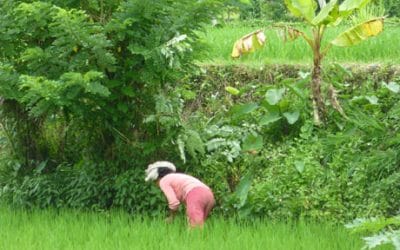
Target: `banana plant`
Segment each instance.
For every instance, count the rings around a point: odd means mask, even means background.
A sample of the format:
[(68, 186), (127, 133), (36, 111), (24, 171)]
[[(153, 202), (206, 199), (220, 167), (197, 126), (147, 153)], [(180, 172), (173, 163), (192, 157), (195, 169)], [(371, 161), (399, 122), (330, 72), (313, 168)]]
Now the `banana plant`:
[[(327, 4), (325, 0), (284, 0), (287, 8), (293, 15), (300, 18), (311, 27), (312, 33), (310, 36), (304, 32), (293, 27), (284, 26), (280, 28), (281, 34), (284, 41), (296, 39), (301, 36), (311, 48), (313, 52), (313, 64), (311, 82), (310, 86), (311, 90), (311, 96), (313, 107), (314, 121), (316, 125), (321, 125), (326, 119), (326, 110), (324, 98), (321, 93), (322, 77), (321, 64), (325, 56), (332, 46), (346, 47), (355, 45), (369, 38), (377, 35), (383, 31), (384, 21), (384, 17), (374, 17), (360, 22), (346, 30), (328, 43), (323, 48), (322, 43), (326, 29), (330, 27), (337, 26), (344, 20), (347, 19), (358, 10), (363, 8), (372, 0), (346, 0), (339, 4), (337, 0), (331, 0)], [(243, 37), (236, 42), (233, 48), (232, 54), (232, 58), (239, 58), (241, 55), (252, 52), (264, 45), (266, 39), (262, 30), (258, 30)], [(333, 86), (329, 86), (329, 95), (333, 107), (341, 113), (344, 113), (337, 100)]]

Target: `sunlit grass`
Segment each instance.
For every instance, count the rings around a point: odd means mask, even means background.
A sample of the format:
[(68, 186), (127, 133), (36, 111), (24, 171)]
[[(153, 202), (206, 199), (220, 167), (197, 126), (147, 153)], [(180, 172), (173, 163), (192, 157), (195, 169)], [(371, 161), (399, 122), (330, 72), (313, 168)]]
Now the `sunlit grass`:
[[(240, 63), (251, 64), (267, 64), (274, 63), (297, 64), (312, 64), (312, 54), (311, 50), (302, 37), (292, 42), (283, 43), (278, 37), (276, 30), (270, 28), (270, 26), (252, 25), (244, 23), (235, 23), (221, 27), (209, 27), (204, 38), (210, 46), (207, 59), (203, 60), (203, 63), (230, 64)], [(379, 35), (352, 47), (332, 47), (326, 58), (326, 62), (357, 63), (387, 63), (400, 64), (400, 26), (392, 25), (386, 25), (383, 32)], [(251, 54), (235, 61), (231, 60), (230, 55), (234, 42), (242, 36), (260, 28), (264, 29), (267, 39), (266, 46), (256, 53)], [(345, 27), (336, 27), (332, 28), (328, 28), (324, 40), (329, 41), (345, 29)], [(304, 30), (301, 26), (297, 28)]]
[(14, 250), (27, 249), (145, 249), (238, 249), (242, 250), (253, 249), (270, 249), (279, 250), (302, 249), (306, 250), (353, 249), (359, 249), (363, 246), (359, 235), (352, 235), (341, 225), (332, 225), (325, 223), (290, 223), (263, 221), (249, 223), (238, 223), (231, 219), (224, 219), (214, 215), (207, 223), (204, 229), (188, 231), (185, 220), (182, 215), (175, 223), (169, 225), (164, 223), (162, 218), (133, 217), (123, 212), (114, 211), (105, 213), (66, 211), (38, 210), (29, 212), (24, 210), (14, 210), (7, 208), (0, 208), (0, 249)]

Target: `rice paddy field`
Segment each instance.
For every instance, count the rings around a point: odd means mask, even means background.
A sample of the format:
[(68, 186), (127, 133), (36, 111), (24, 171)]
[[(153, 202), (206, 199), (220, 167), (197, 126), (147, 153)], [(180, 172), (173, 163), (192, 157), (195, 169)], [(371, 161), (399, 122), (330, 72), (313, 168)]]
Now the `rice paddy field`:
[[(228, 24), (220, 27), (209, 27), (204, 37), (205, 41), (209, 46), (208, 58), (203, 62), (209, 64), (233, 64), (237, 63), (242, 64), (308, 64), (312, 63), (312, 51), (302, 38), (284, 43), (282, 41), (277, 34), (277, 29), (270, 24), (245, 23), (241, 22)], [(350, 47), (332, 47), (325, 59), (325, 62), (354, 63), (368, 64), (371, 63), (381, 63), (400, 64), (400, 25), (389, 20), (385, 24), (384, 31), (377, 36), (364, 41), (357, 45)], [(239, 60), (232, 60), (230, 56), (234, 42), (241, 37), (258, 29), (264, 30), (267, 39), (266, 44), (263, 48), (255, 53), (245, 56)], [(325, 43), (330, 41), (339, 34), (346, 29), (346, 25), (337, 27), (327, 28), (325, 35)], [(294, 25), (297, 29), (307, 32), (307, 28), (299, 25)]]
[(15, 210), (3, 206), (0, 210), (0, 249), (14, 250), (37, 249), (147, 249), (236, 249), (245, 250), (249, 249), (300, 250), (357, 249), (361, 249), (363, 245), (359, 235), (350, 234), (342, 225), (334, 225), (327, 223), (308, 223), (304, 222), (290, 223), (263, 221), (242, 223), (236, 222), (232, 219), (225, 219), (215, 216), (209, 219), (204, 229), (189, 230), (182, 215), (173, 224), (166, 224), (161, 217), (133, 217), (124, 212), (114, 211), (105, 213), (97, 212), (86, 212), (71, 210), (56, 211), (52, 210)]

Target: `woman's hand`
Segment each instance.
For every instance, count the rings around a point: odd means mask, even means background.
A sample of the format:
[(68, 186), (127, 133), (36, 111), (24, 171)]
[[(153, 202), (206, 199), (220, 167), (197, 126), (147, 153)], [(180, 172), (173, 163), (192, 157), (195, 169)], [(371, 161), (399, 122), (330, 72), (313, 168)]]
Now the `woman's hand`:
[(177, 212), (178, 211), (170, 210), (169, 211), (169, 215), (165, 220), (165, 222), (169, 224), (173, 222), (174, 219)]
[(165, 221), (167, 224), (171, 224), (173, 222), (174, 218), (175, 217), (169, 216), (165, 219)]

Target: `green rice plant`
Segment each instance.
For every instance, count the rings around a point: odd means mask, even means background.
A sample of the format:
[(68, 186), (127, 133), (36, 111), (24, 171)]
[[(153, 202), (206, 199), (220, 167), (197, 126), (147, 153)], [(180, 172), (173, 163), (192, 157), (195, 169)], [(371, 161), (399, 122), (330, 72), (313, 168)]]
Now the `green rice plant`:
[(180, 216), (178, 220), (172, 224), (165, 224), (161, 217), (132, 217), (127, 213), (116, 211), (103, 213), (81, 212), (74, 210), (57, 211), (53, 210), (14, 210), (3, 206), (0, 210), (0, 248), (9, 250), (18, 249), (97, 249), (223, 249), (272, 249), (276, 250), (305, 249), (358, 249), (362, 248), (362, 242), (357, 235), (350, 235), (343, 226), (326, 223), (314, 223), (301, 221), (296, 223), (286, 222), (276, 222), (260, 220), (249, 222), (239, 222), (232, 218), (226, 219), (215, 216), (210, 218), (207, 222), (204, 229), (191, 230), (187, 228), (184, 216)]

